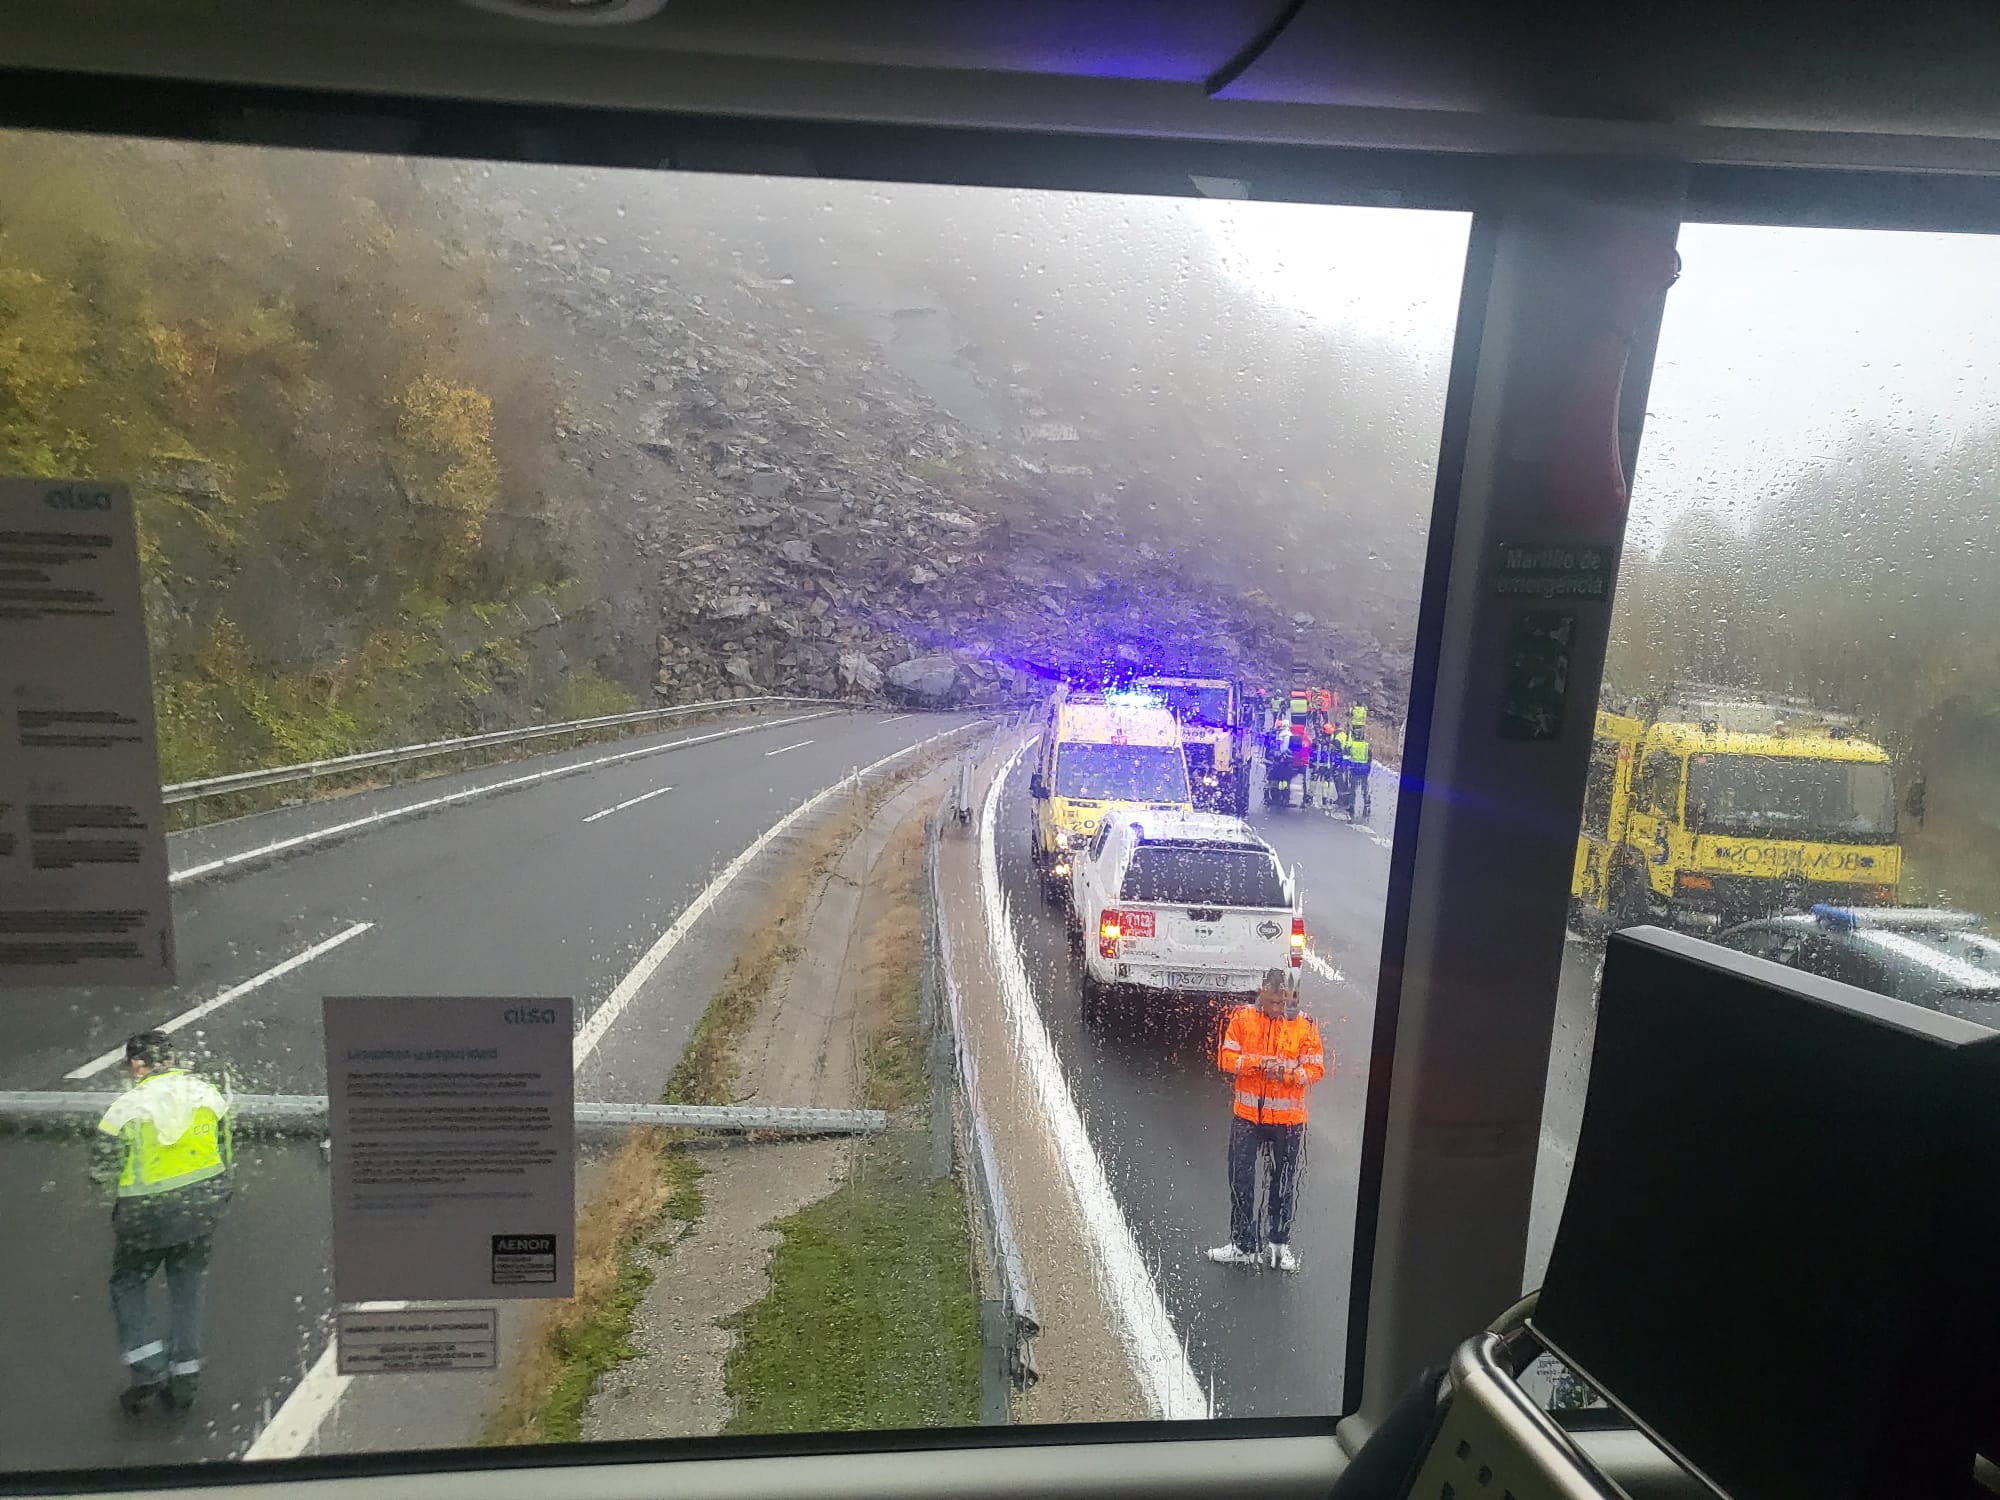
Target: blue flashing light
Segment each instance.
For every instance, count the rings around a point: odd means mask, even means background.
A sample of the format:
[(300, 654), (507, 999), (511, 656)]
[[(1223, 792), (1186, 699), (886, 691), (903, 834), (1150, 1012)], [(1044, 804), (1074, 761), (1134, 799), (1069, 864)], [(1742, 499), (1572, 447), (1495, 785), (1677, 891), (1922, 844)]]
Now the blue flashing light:
[(1838, 930), (1855, 931), (1860, 925), (1860, 917), (1855, 909), (1820, 902), (1812, 907), (1812, 914), (1821, 924)]
[(1107, 688), (1102, 696), (1107, 704), (1129, 707), (1161, 708), (1166, 706), (1164, 697), (1151, 691), (1128, 688)]

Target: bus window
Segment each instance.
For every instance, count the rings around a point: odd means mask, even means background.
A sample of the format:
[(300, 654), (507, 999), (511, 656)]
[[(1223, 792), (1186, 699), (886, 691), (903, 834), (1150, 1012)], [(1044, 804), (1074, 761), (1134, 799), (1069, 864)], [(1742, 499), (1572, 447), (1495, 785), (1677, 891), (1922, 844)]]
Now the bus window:
[[(57, 1091), (76, 1132), (1, 1138), (0, 1237), (0, 1469), (74, 1470), (408, 1448), (973, 1425), (992, 1412), (1043, 1423), (1338, 1414), (1398, 764), (1469, 215), (1400, 209), (622, 170), (17, 133), (0, 137), (0, 475), (129, 486), (174, 876), (178, 977), (149, 987), (6, 990), (0, 1124)], [(329, 1177), (359, 1156), (322, 1141), (326, 995), (490, 998), (532, 1025), (567, 998), (580, 1125), (575, 1223), (452, 1221), (469, 1335), (416, 1374), (334, 1344), (339, 1259)], [(1171, 895), (1148, 961), (1126, 954), (1121, 1001), (1088, 1019), (1070, 913), (1041, 899), (1024, 830), (1034, 798), (1132, 799), (1191, 825), (1188, 747), (1230, 740), (1231, 765), (1264, 763), (1248, 709), (1304, 686), (1368, 735), (1362, 796), (1343, 806), (1324, 755), (1291, 804), (1249, 814), (1289, 875), (1242, 932), (1209, 915), (1230, 895), (1198, 859), (1152, 872)], [(1239, 1091), (1219, 1067), (1213, 1028), (1277, 959), (1324, 1038), (1327, 1076), (1311, 1097), (1312, 1164), (1290, 1216), (1232, 1223), (1228, 1162)], [(1031, 784), (1033, 723), (1057, 689), (1114, 694), (1151, 675), (1221, 685), (1174, 698), (1176, 743), (1074, 746)], [(161, 1103), (148, 1167), (92, 1133), (128, 1089)], [(29, 529), (0, 522), (0, 616), (50, 564)], [(122, 841), (57, 837), (104, 808), (35, 810), (38, 860)], [(945, 1005), (924, 921), (955, 927), (957, 1005)], [(507, 1162), (431, 1205), (517, 1201)], [(0, 866), (32, 840), (13, 787), (0, 782)], [(137, 1206), (142, 1167), (219, 1190)], [(662, 1108), (700, 1110), (699, 1142), (648, 1129)], [(924, 1016), (962, 1015), (965, 1049), (930, 1047)], [(219, 1153), (210, 1091), (241, 1118), (231, 1165)], [(941, 1091), (992, 1127), (969, 1153)], [(506, 1144), (448, 1149), (460, 1178)], [(0, 911), (0, 966), (23, 951)], [(433, 1186), (431, 1155), (396, 1180)]]
[[(1605, 679), (1606, 704), (1650, 743), (1672, 746), (1688, 763), (1684, 817), (1675, 756), (1648, 751), (1632, 799), (1647, 815), (1608, 856), (1614, 893), (1602, 917), (1583, 899), (1566, 953), (1549, 1071), (1526, 1284), (1538, 1283), (1556, 1225), (1586, 1084), (1603, 930), (1609, 920), (1661, 920), (1759, 956), (1940, 1008), (1986, 978), (1964, 955), (2000, 947), (2000, 759), (1993, 751), (2000, 710), (1987, 644), (2000, 628), (2000, 529), (1988, 500), (2000, 448), (2000, 396), (1991, 377), (2000, 343), (2000, 239), (1984, 236), (1691, 224), (1680, 237), (1684, 273), (1666, 307), (1614, 610)], [(1825, 904), (1903, 926), (1814, 933), (1810, 909)], [(1893, 914), (1896, 907), (1937, 907), (1953, 914), (1945, 927)], [(1621, 874), (1645, 898), (1620, 905), (1614, 891)], [(1585, 833), (1601, 829), (1596, 802), (1586, 797)]]

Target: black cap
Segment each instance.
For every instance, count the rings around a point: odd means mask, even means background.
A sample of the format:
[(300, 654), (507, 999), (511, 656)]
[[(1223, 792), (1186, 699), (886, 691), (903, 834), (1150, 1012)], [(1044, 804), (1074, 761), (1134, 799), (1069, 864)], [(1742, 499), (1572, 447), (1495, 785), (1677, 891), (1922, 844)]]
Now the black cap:
[(149, 1067), (155, 1067), (173, 1059), (174, 1047), (171, 1037), (163, 1031), (154, 1030), (137, 1034), (128, 1039), (125, 1049), (126, 1061), (139, 1062)]

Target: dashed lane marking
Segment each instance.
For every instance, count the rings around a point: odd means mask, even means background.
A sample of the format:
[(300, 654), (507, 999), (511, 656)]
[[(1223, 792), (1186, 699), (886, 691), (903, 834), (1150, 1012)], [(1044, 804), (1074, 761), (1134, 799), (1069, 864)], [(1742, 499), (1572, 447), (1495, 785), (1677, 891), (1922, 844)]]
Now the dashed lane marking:
[(586, 824), (593, 823), (607, 817), (668, 793), (675, 789), (671, 786), (665, 786), (639, 795), (584, 817), (581, 821)]
[(1308, 947), (1304, 955), (1305, 963), (1318, 975), (1333, 982), (1344, 984), (1348, 982), (1342, 971), (1314, 950)]
[(807, 739), (763, 752), (767, 758), (783, 754), (795, 749), (805, 747), (816, 742), (811, 739)]
[(392, 808), (174, 871), (169, 884), (176, 886), (261, 861), (274, 855), (333, 841), (370, 828), (507, 791), (677, 749), (827, 716), (832, 710), (763, 721), (551, 768)]

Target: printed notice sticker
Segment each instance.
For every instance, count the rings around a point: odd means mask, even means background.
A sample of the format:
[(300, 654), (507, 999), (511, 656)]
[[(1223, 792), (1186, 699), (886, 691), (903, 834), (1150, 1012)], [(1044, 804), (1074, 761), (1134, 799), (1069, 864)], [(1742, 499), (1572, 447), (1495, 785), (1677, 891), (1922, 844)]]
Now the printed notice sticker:
[(490, 997), (327, 997), (324, 1006), (332, 1169), (335, 1292), (340, 1303), (569, 1297), (572, 1289), (574, 1241), (573, 1000)]
[(498, 1315), (496, 1307), (454, 1309), (339, 1310), (336, 1317), (337, 1373), (343, 1376), (382, 1373), (422, 1373), (497, 1369)]
[(124, 485), (0, 478), (0, 986), (165, 985), (173, 980), (174, 958), (166, 847), (134, 513)]

